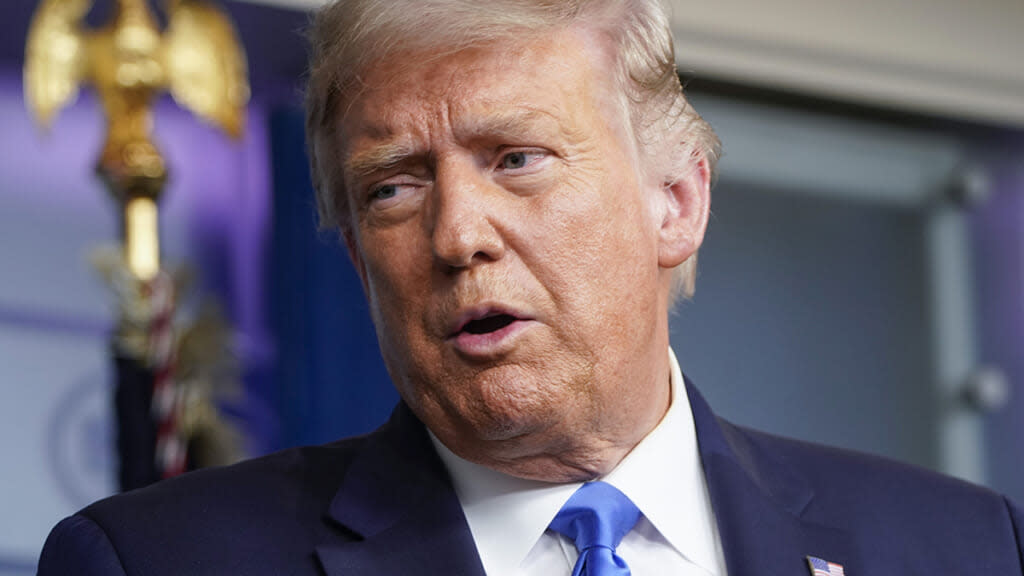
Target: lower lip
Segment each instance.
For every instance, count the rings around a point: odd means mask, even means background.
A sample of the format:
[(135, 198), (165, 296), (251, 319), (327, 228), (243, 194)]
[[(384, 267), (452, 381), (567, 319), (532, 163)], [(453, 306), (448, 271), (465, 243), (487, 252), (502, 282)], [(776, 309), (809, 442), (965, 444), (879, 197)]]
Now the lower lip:
[(527, 330), (535, 322), (528, 320), (518, 320), (498, 330), (482, 334), (474, 334), (466, 332), (462, 332), (452, 338), (455, 350), (465, 356), (482, 358), (493, 357), (510, 351), (518, 335)]

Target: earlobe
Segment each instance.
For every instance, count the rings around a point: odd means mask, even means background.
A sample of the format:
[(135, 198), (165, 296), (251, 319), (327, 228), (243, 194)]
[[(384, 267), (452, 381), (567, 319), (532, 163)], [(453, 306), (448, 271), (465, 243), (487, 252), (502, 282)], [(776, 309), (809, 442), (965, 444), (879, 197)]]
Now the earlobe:
[(665, 204), (659, 237), (659, 266), (666, 269), (673, 268), (681, 264), (697, 252), (703, 240), (709, 214), (710, 194), (710, 171), (707, 159), (702, 153), (694, 151), (683, 174), (664, 183), (661, 191)]

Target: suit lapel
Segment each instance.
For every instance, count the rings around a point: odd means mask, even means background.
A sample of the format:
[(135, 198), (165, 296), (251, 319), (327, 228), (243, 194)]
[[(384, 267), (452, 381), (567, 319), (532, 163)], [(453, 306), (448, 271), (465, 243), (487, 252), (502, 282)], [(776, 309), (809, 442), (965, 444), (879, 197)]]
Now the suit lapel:
[[(422, 425), (402, 403), (386, 426), (369, 437), (353, 462), (328, 511), (328, 519), (354, 536), (353, 542), (320, 544), (315, 550), (327, 576), (346, 576), (411, 573), (428, 575), (485, 576), (473, 540), (445, 468), (437, 456)], [(842, 564), (848, 576), (861, 576), (859, 553), (846, 532), (812, 519), (814, 492), (805, 479), (761, 447), (746, 431), (715, 417), (692, 383), (686, 380), (687, 392), (693, 413), (702, 462), (730, 576), (801, 576), (809, 574), (805, 558), (809, 555)]]
[(810, 573), (806, 560), (808, 555), (826, 559), (844, 566), (847, 576), (861, 576), (859, 555), (849, 535), (841, 530), (812, 520), (809, 512), (814, 506), (813, 488), (793, 468), (762, 449), (746, 431), (715, 417), (692, 383), (687, 380), (687, 391), (693, 414), (703, 466), (730, 576), (804, 576)]
[(459, 575), (483, 576), (483, 570), (469, 529), (445, 469), (435, 452), (423, 427), (404, 404), (400, 404), (387, 425), (368, 438), (354, 460), (328, 511), (329, 520), (354, 535), (355, 541), (319, 545), (315, 551), (327, 576), (343, 576), (390, 574)]

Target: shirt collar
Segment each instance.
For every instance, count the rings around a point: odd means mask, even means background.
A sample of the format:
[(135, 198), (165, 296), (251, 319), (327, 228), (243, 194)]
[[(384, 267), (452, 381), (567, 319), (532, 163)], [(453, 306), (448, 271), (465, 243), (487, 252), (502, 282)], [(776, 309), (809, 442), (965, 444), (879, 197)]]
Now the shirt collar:
[[(690, 561), (711, 572), (717, 564), (719, 540), (697, 446), (696, 434), (682, 375), (674, 353), (669, 348), (670, 366), (671, 404), (664, 418), (604, 480), (624, 492), (673, 547)], [(462, 459), (447, 448), (431, 433), (431, 440), (449, 472), (486, 572), (490, 574), (508, 574), (514, 571), (541, 537), (551, 521), (580, 483), (552, 484), (513, 477)]]
[(440, 456), (448, 468), (486, 574), (512, 574), (544, 533), (549, 523), (581, 483), (553, 484), (513, 477), (464, 460), (450, 451), (431, 434), (431, 438)]
[(604, 480), (618, 488), (630, 498), (670, 545), (690, 561), (713, 574), (719, 564), (720, 541), (700, 458), (694, 422), (681, 370), (674, 354), (670, 349), (672, 404), (659, 425), (646, 436)]

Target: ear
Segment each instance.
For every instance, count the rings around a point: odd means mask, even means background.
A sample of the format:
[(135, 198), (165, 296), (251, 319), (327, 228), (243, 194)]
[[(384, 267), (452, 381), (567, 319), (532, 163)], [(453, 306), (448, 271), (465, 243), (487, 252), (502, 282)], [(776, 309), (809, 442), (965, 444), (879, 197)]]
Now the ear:
[(710, 171), (707, 159), (703, 153), (694, 151), (680, 171), (681, 175), (662, 184), (661, 199), (664, 203), (661, 226), (659, 233), (659, 266), (664, 269), (671, 269), (681, 264), (696, 253), (703, 241), (709, 215), (710, 195)]

